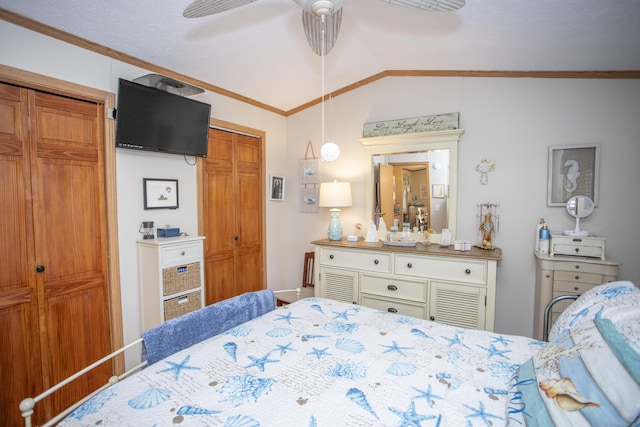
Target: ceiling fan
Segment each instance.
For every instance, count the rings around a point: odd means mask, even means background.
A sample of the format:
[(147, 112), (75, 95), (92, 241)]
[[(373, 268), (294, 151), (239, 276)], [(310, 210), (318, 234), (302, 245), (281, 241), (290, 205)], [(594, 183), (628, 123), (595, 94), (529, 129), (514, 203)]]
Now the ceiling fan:
[[(327, 55), (332, 49), (337, 39), (340, 28), (342, 16), (342, 7), (344, 0), (292, 0), (302, 7), (302, 18), (303, 26), (308, 43), (314, 52), (321, 56)], [(257, 0), (193, 0), (183, 12), (183, 16), (189, 18), (196, 18), (220, 13), (251, 3)], [(390, 4), (428, 11), (452, 11), (462, 8), (465, 4), (465, 0), (381, 0)]]

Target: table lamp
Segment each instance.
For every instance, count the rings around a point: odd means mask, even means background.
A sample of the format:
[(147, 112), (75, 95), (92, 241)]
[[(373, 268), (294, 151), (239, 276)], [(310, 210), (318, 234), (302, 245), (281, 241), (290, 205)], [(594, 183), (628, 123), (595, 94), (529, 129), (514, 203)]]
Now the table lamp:
[(318, 207), (330, 207), (330, 220), (328, 230), (328, 239), (335, 241), (341, 240), (342, 236), (342, 228), (340, 222), (339, 215), (340, 211), (339, 207), (348, 207), (352, 206), (351, 190), (349, 182), (331, 182), (321, 183), (319, 195)]

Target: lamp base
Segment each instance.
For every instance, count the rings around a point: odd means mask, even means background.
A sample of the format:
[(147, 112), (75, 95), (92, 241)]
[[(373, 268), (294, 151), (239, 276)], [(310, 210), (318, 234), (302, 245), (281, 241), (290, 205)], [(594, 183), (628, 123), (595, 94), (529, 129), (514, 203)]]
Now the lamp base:
[(332, 241), (337, 241), (341, 240), (342, 236), (342, 229), (339, 216), (340, 209), (334, 208), (329, 210), (331, 215), (328, 229), (328, 239)]

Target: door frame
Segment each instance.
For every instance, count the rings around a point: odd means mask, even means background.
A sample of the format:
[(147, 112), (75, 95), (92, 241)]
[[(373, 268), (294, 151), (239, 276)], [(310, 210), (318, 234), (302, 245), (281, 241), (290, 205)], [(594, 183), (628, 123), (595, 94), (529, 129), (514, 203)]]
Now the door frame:
[[(266, 164), (266, 154), (265, 150), (266, 144), (266, 132), (256, 129), (248, 127), (214, 118), (210, 118), (210, 127), (235, 133), (248, 135), (254, 137), (259, 138), (261, 142), (262, 161), (261, 168), (262, 173), (260, 178), (262, 191), (261, 192), (261, 203), (262, 211), (261, 216), (263, 226), (261, 239), (262, 251), (262, 270), (263, 274), (262, 281), (267, 288), (266, 240), (266, 182), (265, 178)], [(204, 222), (203, 224), (204, 212), (203, 202), (204, 194), (204, 177), (203, 160), (198, 157), (197, 162), (196, 181), (197, 179), (197, 202), (198, 230), (200, 235), (203, 235)]]
[[(120, 269), (118, 245), (116, 176), (115, 121), (109, 117), (109, 112), (115, 108), (115, 94), (108, 92), (47, 76), (0, 64), (0, 81), (17, 85), (27, 88), (74, 98), (102, 105), (104, 124), (103, 146), (104, 154), (105, 205), (107, 222), (107, 275), (111, 337), (111, 351), (123, 347), (122, 307), (120, 285)], [(114, 359), (114, 373), (119, 374), (125, 371), (124, 357), (120, 356)]]

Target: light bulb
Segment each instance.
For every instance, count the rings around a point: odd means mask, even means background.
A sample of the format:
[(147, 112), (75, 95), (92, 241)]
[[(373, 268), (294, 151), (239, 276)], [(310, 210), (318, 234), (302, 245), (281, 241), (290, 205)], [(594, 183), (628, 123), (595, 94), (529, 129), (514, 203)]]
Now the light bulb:
[(336, 161), (340, 154), (340, 150), (337, 144), (330, 142), (325, 143), (327, 144), (322, 145), (321, 150), (321, 156), (323, 161)]

